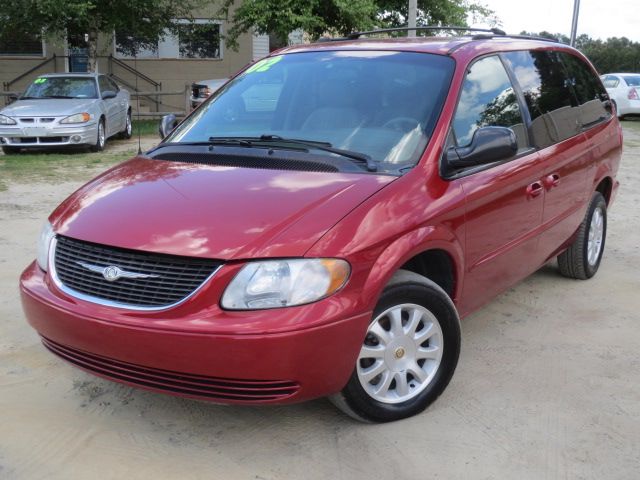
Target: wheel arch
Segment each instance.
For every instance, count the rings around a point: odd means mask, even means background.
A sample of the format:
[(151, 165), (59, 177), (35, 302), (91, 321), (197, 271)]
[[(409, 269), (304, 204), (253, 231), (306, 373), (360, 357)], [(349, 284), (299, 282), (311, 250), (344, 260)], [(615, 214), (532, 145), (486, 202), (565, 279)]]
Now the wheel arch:
[(417, 229), (403, 235), (395, 240), (384, 249), (375, 262), (369, 274), (363, 291), (366, 296), (365, 301), (370, 309), (374, 308), (380, 295), (395, 273), (402, 268), (424, 276), (440, 286), (450, 297), (455, 304), (462, 290), (463, 268), (463, 250), (460, 242), (452, 231), (442, 226), (430, 226)]
[(610, 176), (606, 176), (600, 180), (595, 189), (595, 191), (600, 192), (603, 196), (606, 202), (607, 206), (609, 205), (611, 197), (613, 186), (613, 181)]

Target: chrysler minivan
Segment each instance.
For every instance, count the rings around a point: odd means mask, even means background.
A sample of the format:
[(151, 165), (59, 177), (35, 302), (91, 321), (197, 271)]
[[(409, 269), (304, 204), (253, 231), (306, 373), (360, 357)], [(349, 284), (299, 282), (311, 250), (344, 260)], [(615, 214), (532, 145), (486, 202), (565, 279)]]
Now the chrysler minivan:
[(251, 404), (293, 403), (326, 395), (347, 414), (364, 421), (389, 422), (421, 412), (441, 394), (453, 376), (460, 350), (460, 320), (556, 257), (560, 274), (585, 281), (597, 272), (604, 252), (608, 209), (616, 194), (622, 137), (614, 107), (593, 67), (581, 53), (567, 45), (492, 31), (445, 37), (380, 39), (357, 33), (346, 39), (285, 48), (241, 71), (177, 126), (163, 122), (166, 137), (157, 147), (109, 170), (76, 191), (51, 213), (39, 240), (37, 258), (23, 273), (20, 284), (25, 315), (51, 352), (98, 376), (159, 392), (222, 403)]

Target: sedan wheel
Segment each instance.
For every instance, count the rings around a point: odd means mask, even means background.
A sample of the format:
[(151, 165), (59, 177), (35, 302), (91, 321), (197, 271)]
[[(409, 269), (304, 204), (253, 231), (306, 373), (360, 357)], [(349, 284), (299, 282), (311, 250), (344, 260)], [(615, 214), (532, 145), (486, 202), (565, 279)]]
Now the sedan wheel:
[(98, 127), (96, 144), (91, 147), (91, 151), (98, 152), (104, 150), (106, 142), (106, 138), (105, 125), (104, 118), (99, 121)]
[(125, 122), (125, 129), (121, 132), (120, 133), (120, 138), (127, 139), (131, 138), (132, 136), (132, 124), (131, 111), (128, 111), (127, 114)]

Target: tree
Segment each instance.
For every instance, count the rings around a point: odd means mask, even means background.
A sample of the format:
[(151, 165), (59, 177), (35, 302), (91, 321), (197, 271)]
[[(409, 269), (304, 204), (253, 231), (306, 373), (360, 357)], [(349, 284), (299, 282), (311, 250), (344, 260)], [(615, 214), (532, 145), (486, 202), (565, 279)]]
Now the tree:
[[(240, 35), (252, 29), (261, 34), (273, 34), (283, 41), (293, 30), (302, 29), (314, 39), (326, 34), (345, 35), (354, 31), (371, 29), (375, 27), (392, 27), (406, 24), (408, 4), (407, 0), (242, 0), (224, 0), (219, 13), (223, 16), (229, 16), (232, 5), (239, 4), (231, 16), (231, 26), (224, 38), (231, 47), (237, 46), (237, 40)], [(477, 3), (467, 0), (418, 0), (418, 24), (466, 26), (468, 14), (497, 23), (492, 11)]]
[(88, 36), (89, 69), (94, 72), (98, 53), (98, 33), (135, 32), (135, 35), (128, 35), (124, 50), (131, 54), (142, 47), (151, 47), (168, 32), (175, 33), (178, 27), (172, 20), (176, 18), (191, 18), (193, 10), (204, 4), (206, 0), (21, 0), (5, 1), (0, 11), (0, 36), (32, 34), (40, 31), (45, 37), (54, 38), (63, 34)]

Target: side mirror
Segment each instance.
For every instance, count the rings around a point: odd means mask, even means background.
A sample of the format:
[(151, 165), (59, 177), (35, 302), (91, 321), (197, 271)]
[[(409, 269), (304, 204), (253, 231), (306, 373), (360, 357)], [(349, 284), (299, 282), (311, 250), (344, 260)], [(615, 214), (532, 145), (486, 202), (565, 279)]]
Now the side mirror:
[(518, 148), (517, 141), (515, 133), (510, 128), (493, 126), (478, 128), (474, 133), (470, 145), (463, 147), (452, 147), (447, 150), (446, 155), (446, 159), (448, 166), (457, 169), (490, 163), (506, 159), (516, 155)]
[(172, 132), (175, 128), (178, 122), (176, 117), (173, 113), (162, 117), (159, 127), (159, 133), (161, 138), (163, 139)]
[(115, 98), (117, 95), (118, 94), (114, 91), (108, 90), (102, 92), (102, 99), (106, 100), (109, 99)]
[(7, 103), (10, 104), (18, 100), (19, 98), (19, 94), (9, 94), (7, 97)]

